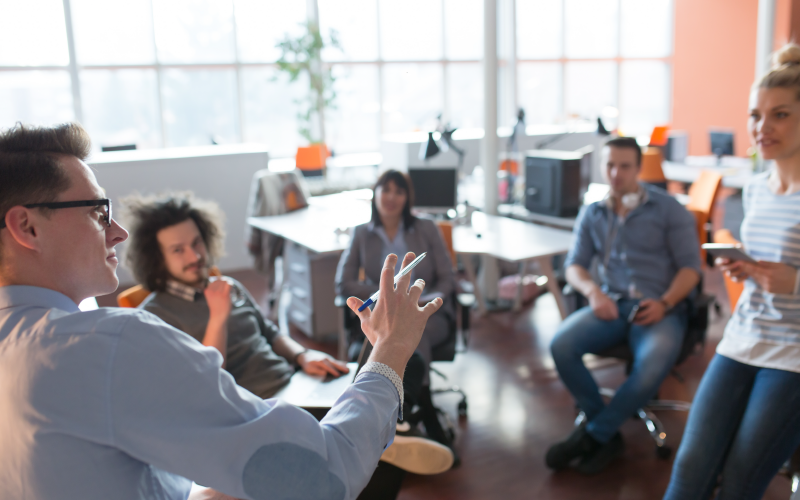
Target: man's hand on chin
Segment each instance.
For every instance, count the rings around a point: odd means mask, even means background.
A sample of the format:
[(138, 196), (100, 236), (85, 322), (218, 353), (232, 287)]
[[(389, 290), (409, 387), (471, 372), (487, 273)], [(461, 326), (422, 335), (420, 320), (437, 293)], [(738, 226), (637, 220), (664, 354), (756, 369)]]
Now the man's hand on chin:
[(335, 377), (338, 377), (349, 372), (346, 364), (339, 362), (328, 355), (322, 352), (314, 350), (309, 350), (297, 356), (297, 362), (305, 373), (312, 375), (322, 375), (324, 376), (329, 374)]

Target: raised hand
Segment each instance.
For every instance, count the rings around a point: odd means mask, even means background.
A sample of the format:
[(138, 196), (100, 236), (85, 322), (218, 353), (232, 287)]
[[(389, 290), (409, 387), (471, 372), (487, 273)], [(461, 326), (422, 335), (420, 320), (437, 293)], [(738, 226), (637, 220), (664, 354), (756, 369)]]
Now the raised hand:
[[(367, 309), (358, 313), (358, 308), (364, 303), (360, 298), (350, 297), (346, 304), (360, 317), (362, 330), (374, 347), (370, 360), (390, 365), (401, 378), (408, 360), (418, 345), (428, 318), (442, 306), (443, 300), (438, 297), (421, 307), (417, 305), (425, 285), (424, 281), (418, 280), (410, 287), (410, 273), (402, 277), (395, 288), (393, 280), (397, 256), (390, 254), (386, 259), (381, 274), (379, 299), (374, 310)], [(411, 263), (416, 256), (409, 251), (404, 258), (402, 268)]]

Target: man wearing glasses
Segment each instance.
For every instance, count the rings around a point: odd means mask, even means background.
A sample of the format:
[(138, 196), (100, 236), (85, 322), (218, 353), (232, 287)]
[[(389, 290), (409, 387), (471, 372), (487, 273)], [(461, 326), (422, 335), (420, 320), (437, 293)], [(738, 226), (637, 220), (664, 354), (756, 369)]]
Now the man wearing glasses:
[[(90, 151), (90, 139), (79, 125), (67, 124), (51, 128), (15, 127), (0, 134), (0, 406), (0, 490), (6, 498), (46, 499), (65, 498), (98, 499), (186, 499), (192, 480), (238, 498), (355, 498), (367, 482), (393, 434), (402, 395), (402, 373), (420, 338), (427, 318), (442, 305), (438, 299), (421, 308), (416, 305), (424, 283), (391, 285), (395, 256), (388, 257), (382, 276), (382, 293), (375, 310), (359, 313), (364, 331), (374, 346), (370, 361), (321, 423), (300, 409), (271, 400), (267, 402), (238, 387), (221, 365), (221, 355), (142, 310), (114, 309), (80, 312), (77, 306), (83, 299), (112, 292), (118, 286), (116, 246), (127, 238), (127, 232), (113, 220), (110, 205), (85, 161)], [(357, 309), (361, 300), (350, 298), (347, 305)]]

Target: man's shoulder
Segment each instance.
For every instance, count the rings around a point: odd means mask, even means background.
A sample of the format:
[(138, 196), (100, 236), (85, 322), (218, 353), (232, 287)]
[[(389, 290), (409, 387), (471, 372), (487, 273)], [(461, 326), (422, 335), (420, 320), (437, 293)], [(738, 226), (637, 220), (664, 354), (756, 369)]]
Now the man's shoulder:
[(644, 185), (649, 200), (659, 205), (671, 208), (679, 207), (684, 208), (675, 196), (672, 195), (665, 190), (656, 186), (648, 185)]

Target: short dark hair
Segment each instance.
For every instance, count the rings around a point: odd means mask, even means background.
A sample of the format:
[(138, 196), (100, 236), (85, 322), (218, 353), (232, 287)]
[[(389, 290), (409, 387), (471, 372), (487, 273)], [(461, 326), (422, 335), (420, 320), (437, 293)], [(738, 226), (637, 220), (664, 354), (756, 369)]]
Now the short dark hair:
[(631, 137), (617, 137), (606, 141), (605, 146), (609, 147), (624, 148), (631, 149), (635, 150), (637, 159), (637, 165), (641, 166), (642, 156), (642, 150), (635, 138)]
[(197, 199), (190, 193), (168, 193), (157, 196), (146, 196), (134, 195), (121, 200), (123, 208), (123, 217), (130, 234), (124, 260), (137, 281), (150, 291), (163, 291), (170, 276), (157, 238), (158, 231), (190, 219), (195, 222), (206, 246), (209, 258), (208, 264), (213, 264), (224, 252), (224, 234), (223, 223), (224, 215), (216, 203)]
[(371, 221), (377, 226), (382, 224), (379, 213), (377, 209), (375, 193), (379, 187), (383, 187), (389, 183), (394, 183), (397, 188), (406, 192), (407, 198), (402, 214), (403, 222), (406, 229), (410, 228), (417, 219), (411, 212), (414, 204), (414, 193), (413, 186), (407, 174), (397, 170), (389, 169), (379, 176), (373, 188), (372, 213)]
[(66, 123), (50, 127), (41, 127), (26, 125), (18, 122), (14, 127), (0, 132), (0, 217), (5, 218), (7, 212), (13, 207), (26, 204), (51, 202), (56, 200), (58, 195), (70, 187), (70, 182), (66, 172), (60, 167), (59, 156), (66, 155), (86, 160), (91, 152), (91, 141), (87, 132), (78, 123)]

